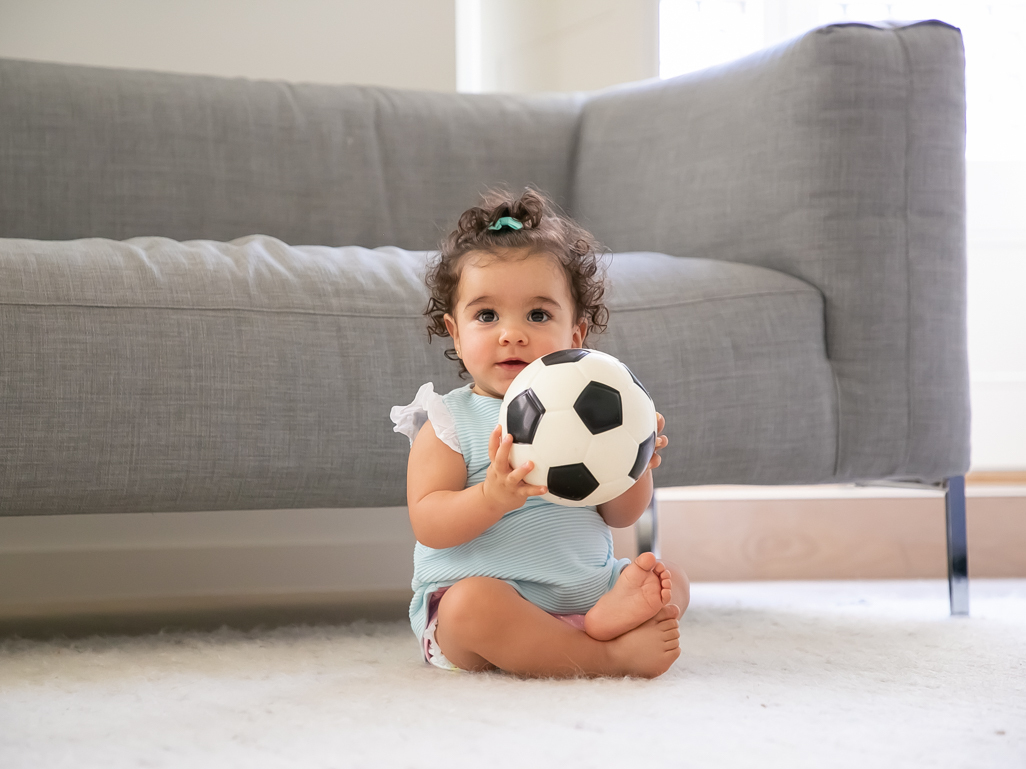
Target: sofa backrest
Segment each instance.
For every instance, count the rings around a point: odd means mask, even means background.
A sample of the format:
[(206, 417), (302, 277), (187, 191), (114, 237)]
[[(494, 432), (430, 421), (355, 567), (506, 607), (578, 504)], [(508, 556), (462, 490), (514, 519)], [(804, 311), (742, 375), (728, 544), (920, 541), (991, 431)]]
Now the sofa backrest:
[(118, 239), (145, 236), (225, 241), (251, 234), (267, 234), (293, 244), (384, 246), (430, 250), (486, 187), (502, 182), (515, 190), (532, 183), (566, 204), (581, 100), (576, 95), (531, 97), (429, 93), (347, 85), (328, 86), (179, 75), (0, 59), (0, 237), (57, 240), (96, 237)]

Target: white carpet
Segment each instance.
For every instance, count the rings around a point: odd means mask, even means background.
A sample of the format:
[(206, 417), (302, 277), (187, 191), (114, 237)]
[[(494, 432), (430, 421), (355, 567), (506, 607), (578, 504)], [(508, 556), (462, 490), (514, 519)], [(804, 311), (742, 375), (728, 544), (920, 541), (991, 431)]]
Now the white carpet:
[(70, 767), (525, 767), (659, 767), (1026, 767), (1026, 580), (976, 580), (971, 583), (971, 619), (948, 617), (946, 582), (697, 583), (682, 628), (683, 655), (667, 675), (655, 680), (520, 681), (500, 674), (448, 673), (423, 664), (406, 623), (358, 623), (342, 626), (302, 626), (250, 632), (228, 630), (47, 642), (12, 640), (0, 643), (0, 764), (4, 769)]

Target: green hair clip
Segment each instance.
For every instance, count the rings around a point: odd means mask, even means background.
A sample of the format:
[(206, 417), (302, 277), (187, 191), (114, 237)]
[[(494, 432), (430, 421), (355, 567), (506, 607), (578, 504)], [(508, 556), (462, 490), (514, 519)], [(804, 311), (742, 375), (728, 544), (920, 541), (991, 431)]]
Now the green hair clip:
[(506, 216), (500, 218), (493, 224), (488, 227), (489, 230), (497, 231), (502, 229), (502, 227), (508, 227), (514, 230), (518, 230), (523, 229), (523, 224), (518, 220), (512, 217)]

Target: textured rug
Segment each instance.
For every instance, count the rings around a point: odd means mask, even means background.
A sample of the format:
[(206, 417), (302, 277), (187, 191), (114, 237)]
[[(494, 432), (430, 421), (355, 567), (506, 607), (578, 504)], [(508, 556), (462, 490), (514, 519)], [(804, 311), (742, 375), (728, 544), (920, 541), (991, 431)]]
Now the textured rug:
[(685, 767), (1026, 767), (1026, 580), (976, 580), (971, 583), (972, 618), (949, 618), (945, 582), (726, 583), (693, 585), (693, 602), (682, 623), (683, 654), (671, 671), (657, 680), (519, 680), (500, 674), (449, 673), (423, 664), (406, 623), (357, 623), (335, 626), (293, 626), (253, 631), (171, 632), (139, 637), (102, 637), (44, 642), (13, 639), (0, 642), (0, 767), (77, 767), (557, 767), (662, 766)]

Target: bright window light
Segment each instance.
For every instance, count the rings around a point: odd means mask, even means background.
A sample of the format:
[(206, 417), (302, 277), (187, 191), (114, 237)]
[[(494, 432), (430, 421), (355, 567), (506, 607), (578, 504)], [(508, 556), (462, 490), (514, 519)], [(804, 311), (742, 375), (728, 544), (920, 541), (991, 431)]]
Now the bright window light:
[(891, 19), (940, 19), (961, 28), (966, 52), (967, 160), (1026, 160), (1026, 48), (1026, 0), (900, 0), (889, 3), (849, 0), (849, 2), (820, 2), (820, 19), (822, 23), (840, 20)]
[[(940, 19), (961, 28), (966, 52), (967, 158), (971, 160), (1026, 160), (1026, 47), (1026, 0), (917, 0), (828, 2), (820, 0), (817, 15), (812, 22)], [(666, 79), (737, 58), (775, 42), (766, 35), (767, 29), (787, 29), (787, 18), (800, 18), (809, 0), (660, 0), (660, 76)], [(790, 29), (790, 35), (800, 34), (803, 29)], [(767, 18), (771, 12), (779, 18)]]
[(660, 77), (669, 78), (735, 59), (760, 49), (765, 43), (763, 11), (763, 0), (661, 0), (659, 8), (659, 39)]

